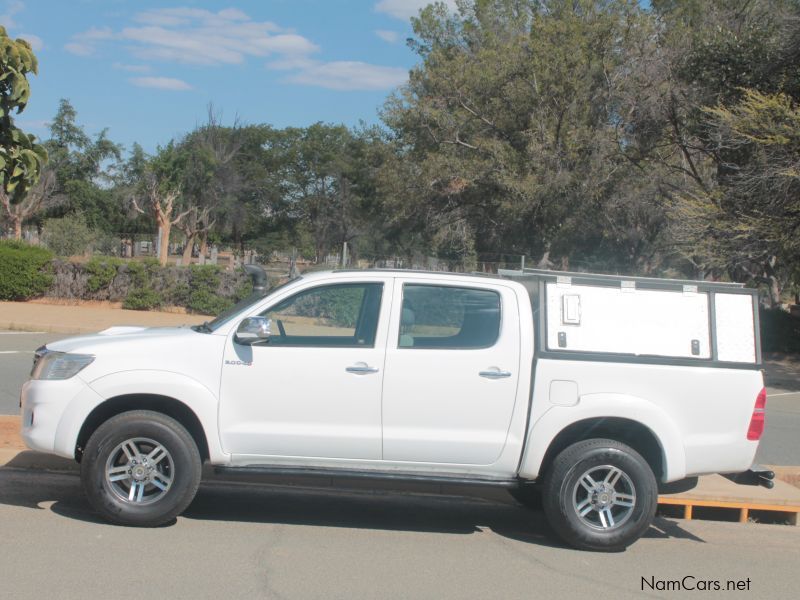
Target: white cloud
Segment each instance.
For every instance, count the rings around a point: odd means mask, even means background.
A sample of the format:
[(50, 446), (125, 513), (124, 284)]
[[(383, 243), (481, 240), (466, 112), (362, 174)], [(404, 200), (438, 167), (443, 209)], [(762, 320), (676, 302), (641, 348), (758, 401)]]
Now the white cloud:
[(409, 73), (405, 68), (374, 65), (358, 61), (332, 61), (334, 62), (317, 63), (289, 76), (286, 81), (297, 84), (314, 86), (343, 91), (368, 90), (385, 90), (393, 88), (405, 82)]
[(23, 39), (27, 41), (31, 46), (34, 51), (40, 51), (44, 46), (43, 40), (38, 36), (34, 34), (28, 33), (21, 33), (18, 37)]
[(151, 66), (147, 65), (126, 64), (117, 62), (112, 65), (115, 69), (129, 72), (140, 73), (146, 73), (151, 71)]
[(275, 55), (286, 58), (308, 55), (317, 51), (318, 47), (305, 37), (284, 29), (269, 21), (260, 22), (254, 21), (246, 14), (238, 9), (230, 8), (215, 13), (204, 9), (181, 7), (149, 10), (138, 14), (135, 19), (139, 25), (124, 28), (120, 33), (121, 38), (135, 43), (129, 50), (139, 58), (204, 65), (241, 64), (249, 57), (264, 57)]
[(0, 24), (8, 29), (12, 29), (17, 27), (17, 23), (15, 22), (13, 16), (25, 10), (25, 4), (19, 0), (11, 0), (5, 3), (6, 8), (5, 13), (0, 15)]
[(95, 54), (97, 47), (97, 42), (101, 42), (113, 39), (115, 36), (113, 30), (109, 27), (104, 27), (100, 28), (92, 27), (90, 29), (72, 36), (72, 41), (64, 45), (64, 49), (73, 54), (86, 57)]
[[(240, 9), (230, 8), (214, 12), (202, 8), (176, 7), (146, 10), (137, 14), (129, 25), (117, 31), (106, 28), (92, 28), (74, 36), (64, 49), (74, 54), (90, 57), (101, 44), (111, 43), (122, 45), (133, 56), (144, 61), (155, 60), (165, 62), (210, 66), (243, 64), (250, 58), (265, 58), (267, 69), (287, 71), (286, 82), (338, 90), (388, 90), (406, 81), (408, 72), (405, 68), (377, 65), (356, 61), (323, 62), (312, 57), (320, 48), (306, 37), (268, 21), (255, 21)], [(186, 90), (192, 87), (184, 81), (166, 77), (144, 76), (129, 79), (134, 85), (168, 90)], [(115, 63), (114, 68), (135, 73), (150, 73), (148, 65)], [(390, 30), (380, 30), (375, 33), (388, 42), (398, 41), (400, 34)]]
[(191, 90), (192, 86), (180, 79), (165, 77), (139, 77), (130, 79), (131, 83), (139, 87), (152, 88), (173, 91), (180, 91)]
[[(21, 26), (15, 21), (14, 16), (25, 10), (25, 4), (20, 0), (9, 0), (4, 2), (5, 8), (4, 14), (0, 14), (0, 24), (8, 30), (15, 30)], [(35, 51), (41, 50), (44, 46), (43, 40), (37, 35), (30, 33), (25, 33), (13, 34), (9, 31), (9, 36), (15, 39), (21, 38), (27, 41)]]
[[(381, 0), (373, 7), (376, 12), (384, 13), (392, 17), (402, 20), (407, 21), (412, 17), (418, 16), (420, 10), (429, 4), (433, 4), (434, 0)], [(454, 11), (457, 9), (456, 0), (439, 0), (445, 4), (450, 11)]]
[(305, 56), (317, 51), (318, 47), (305, 37), (284, 29), (269, 21), (260, 22), (253, 20), (241, 10), (230, 8), (214, 12), (200, 8), (179, 7), (147, 10), (134, 16), (135, 23), (116, 33), (109, 28), (93, 28), (73, 36), (71, 42), (64, 47), (69, 51), (82, 56), (89, 56), (95, 52), (97, 43), (112, 40), (129, 42), (128, 51), (139, 59), (202, 65), (241, 64), (249, 57), (277, 56), (284, 59)]
[(378, 29), (380, 30), (375, 30), (375, 33), (379, 38), (388, 43), (396, 43), (400, 39), (400, 35), (397, 31)]
[(94, 54), (95, 48), (90, 44), (83, 43), (77, 42), (72, 42), (64, 45), (64, 49), (69, 52), (76, 55), (85, 57)]

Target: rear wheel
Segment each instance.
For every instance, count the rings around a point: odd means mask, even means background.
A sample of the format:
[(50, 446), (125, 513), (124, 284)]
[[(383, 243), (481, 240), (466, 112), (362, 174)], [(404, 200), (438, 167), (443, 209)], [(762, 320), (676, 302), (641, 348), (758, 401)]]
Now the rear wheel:
[(652, 523), (657, 505), (657, 484), (652, 470), (642, 456), (625, 444), (607, 439), (593, 439), (576, 443), (562, 451), (555, 459), (545, 478), (543, 500), (545, 512), (552, 527), (563, 540), (576, 548), (603, 551), (615, 551), (622, 550), (643, 535)]
[(118, 524), (150, 527), (164, 524), (172, 520), (188, 506), (194, 497), (200, 484), (202, 462), (195, 441), (181, 424), (166, 415), (150, 411), (131, 411), (113, 417), (99, 427), (88, 441), (81, 464), (81, 477), (84, 489), (91, 504), (105, 519)]

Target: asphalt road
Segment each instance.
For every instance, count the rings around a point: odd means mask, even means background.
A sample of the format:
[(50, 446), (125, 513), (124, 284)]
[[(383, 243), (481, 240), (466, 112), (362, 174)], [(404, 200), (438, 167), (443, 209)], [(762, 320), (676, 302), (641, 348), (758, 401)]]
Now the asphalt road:
[[(797, 435), (800, 430), (800, 380), (793, 385), (784, 377), (784, 386), (779, 388), (768, 388), (767, 418), (766, 428), (755, 462), (771, 465), (800, 465), (800, 440)], [(30, 334), (0, 331), (0, 414), (19, 414), (19, 389), (29, 375), (34, 350), (45, 343), (66, 337), (59, 334)]]
[[(3, 559), (0, 563), (0, 585), (5, 598), (295, 598), (433, 598), (437, 599), (703, 597), (695, 591), (659, 591), (659, 582), (679, 580), (696, 587), (700, 581), (717, 580), (724, 590), (728, 580), (741, 581), (741, 598), (795, 598), (797, 557), (800, 552), (800, 529), (786, 526), (658, 519), (646, 536), (622, 554), (580, 553), (552, 541), (541, 513), (498, 501), (389, 492), (338, 492), (270, 486), (203, 484), (194, 504), (172, 525), (155, 529), (115, 527), (97, 520), (84, 499), (77, 476), (0, 468), (0, 527)], [(642, 578), (658, 589), (652, 592)]]
[(0, 331), (0, 414), (19, 414), (19, 400), (20, 388), (30, 374), (34, 350), (46, 343), (67, 337), (62, 334), (36, 334), (4, 331)]

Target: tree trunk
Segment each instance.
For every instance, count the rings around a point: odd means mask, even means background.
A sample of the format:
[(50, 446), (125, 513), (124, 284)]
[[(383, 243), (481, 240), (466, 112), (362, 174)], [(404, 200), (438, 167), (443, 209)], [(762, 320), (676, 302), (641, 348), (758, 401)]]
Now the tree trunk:
[(192, 234), (187, 236), (186, 243), (183, 253), (182, 258), (182, 264), (187, 265), (191, 264), (192, 254), (196, 234)]
[(22, 218), (18, 216), (11, 216), (12, 221), (14, 233), (14, 240), (22, 240)]
[(769, 283), (770, 304), (772, 308), (780, 308), (781, 302), (781, 286), (775, 271), (775, 267), (777, 260), (777, 256), (771, 256), (766, 262), (764, 266), (765, 275)]
[(772, 275), (768, 277), (769, 282), (770, 302), (772, 308), (780, 308), (781, 304), (781, 292), (780, 285), (776, 276)]
[(169, 244), (171, 225), (172, 225), (169, 219), (164, 219), (159, 225), (161, 234), (160, 238), (159, 259), (159, 264), (166, 267), (169, 253)]
[(199, 255), (204, 258), (205, 258), (207, 252), (208, 242), (208, 234), (206, 230), (200, 234), (200, 242)]

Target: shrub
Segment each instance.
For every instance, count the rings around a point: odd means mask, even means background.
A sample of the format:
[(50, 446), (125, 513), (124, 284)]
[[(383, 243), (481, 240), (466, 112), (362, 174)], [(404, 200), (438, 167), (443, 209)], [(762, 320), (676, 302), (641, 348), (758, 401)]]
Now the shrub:
[(192, 312), (209, 315), (216, 315), (230, 307), (233, 303), (230, 299), (219, 295), (217, 291), (220, 285), (220, 268), (215, 265), (190, 265), (189, 270), (188, 297), (185, 306)]
[(0, 300), (26, 300), (44, 294), (53, 282), (50, 263), (53, 257), (52, 253), (44, 248), (33, 246), (23, 242), (7, 240), (0, 242)]
[(187, 302), (187, 307), (190, 312), (207, 315), (216, 315), (222, 312), (234, 304), (229, 300), (206, 290), (202, 289), (192, 291)]
[(87, 282), (87, 289), (93, 293), (110, 286), (117, 274), (119, 265), (123, 264), (121, 260), (111, 257), (95, 257), (85, 264), (85, 269), (89, 275)]
[(68, 215), (61, 218), (48, 219), (43, 223), (42, 238), (47, 247), (59, 256), (71, 256), (84, 254), (91, 246), (95, 236), (81, 215)]
[(164, 296), (155, 289), (153, 283), (153, 275), (160, 269), (158, 261), (154, 259), (145, 259), (141, 261), (133, 261), (128, 263), (125, 269), (130, 279), (130, 289), (123, 302), (123, 308), (135, 310), (150, 310), (161, 307), (165, 302)]
[(791, 315), (782, 309), (762, 309), (760, 313), (761, 336), (762, 348), (763, 352), (780, 352), (793, 353), (800, 352), (800, 319)]
[(161, 307), (163, 300), (160, 294), (151, 288), (137, 288), (128, 293), (123, 303), (123, 308), (134, 310), (152, 310)]

